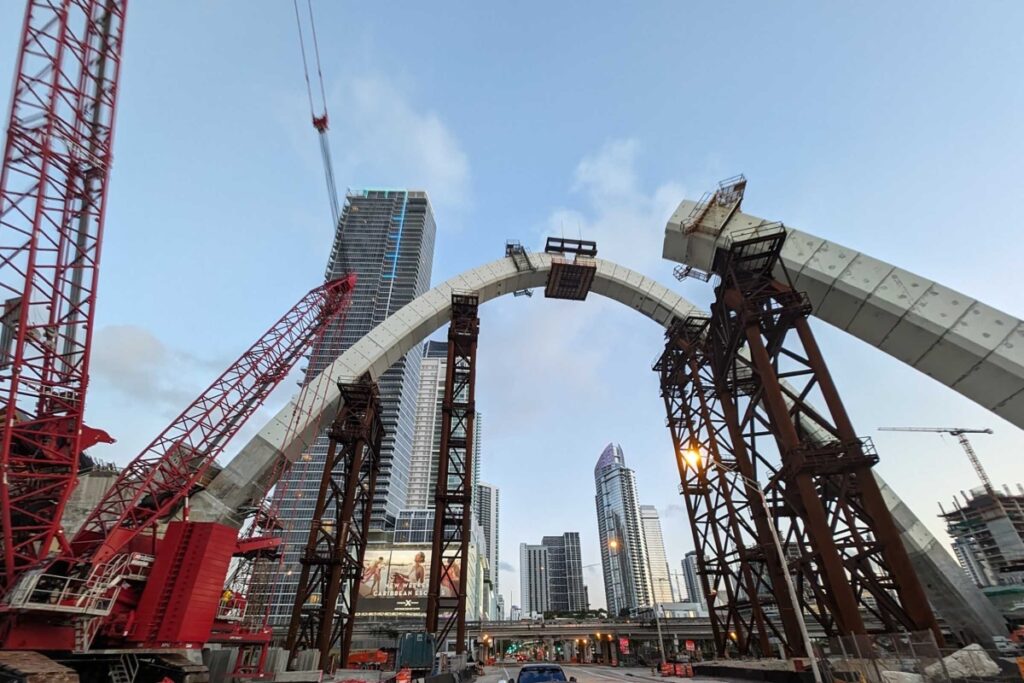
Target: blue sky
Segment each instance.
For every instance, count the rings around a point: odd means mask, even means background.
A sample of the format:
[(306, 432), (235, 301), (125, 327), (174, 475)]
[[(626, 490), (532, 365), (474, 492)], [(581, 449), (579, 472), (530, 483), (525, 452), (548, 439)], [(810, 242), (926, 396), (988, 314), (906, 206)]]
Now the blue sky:
[[(659, 258), (663, 224), (680, 198), (698, 196), (720, 179), (741, 172), (749, 178), (745, 210), (818, 234), (940, 281), (1020, 317), (1024, 312), (1013, 277), (1020, 271), (1019, 195), (1024, 173), (1021, 2), (791, 3), (739, 2), (391, 3), (384, 6), (315, 0), (332, 125), (331, 137), (340, 187), (419, 187), (431, 193), (439, 224), (434, 282), (500, 255), (507, 237), (538, 248), (551, 232), (598, 239), (601, 254), (671, 284), (671, 266)], [(316, 139), (309, 122), (291, 2), (136, 0), (130, 10), (87, 421), (120, 439), (96, 455), (123, 463), (322, 275), (332, 236)], [(536, 298), (498, 300), (482, 310), (478, 403), (486, 415), (483, 477), (502, 488), (502, 592), (518, 604), (518, 543), (569, 530), (581, 532), (585, 564), (599, 562), (591, 469), (606, 442), (619, 441), (637, 474), (642, 501), (660, 508), (673, 569), (691, 543), (678, 495), (652, 361), (662, 345), (657, 326), (597, 296), (582, 304)], [(1024, 481), (1021, 431), (854, 339), (818, 323), (816, 330), (859, 432), (873, 437), (883, 458), (879, 470), (937, 532), (936, 503), (978, 483), (953, 438), (875, 433), (883, 425), (990, 426), (997, 432), (974, 443), (996, 483)], [(0, 74), (12, 74), (23, 2), (0, 2)], [(674, 286), (697, 303), (708, 303), (709, 287), (690, 283)], [(604, 603), (599, 570), (586, 573), (593, 603)], [(290, 387), (257, 416), (257, 421), (281, 404)]]

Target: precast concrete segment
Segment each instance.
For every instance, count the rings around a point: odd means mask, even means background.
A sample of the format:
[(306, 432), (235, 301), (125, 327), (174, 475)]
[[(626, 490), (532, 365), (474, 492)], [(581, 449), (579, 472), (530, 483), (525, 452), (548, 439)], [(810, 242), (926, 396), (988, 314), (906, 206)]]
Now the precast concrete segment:
[[(375, 380), (397, 360), (450, 320), (452, 292), (476, 292), (481, 303), (518, 290), (544, 287), (551, 269), (552, 254), (530, 253), (530, 259), (536, 270), (519, 272), (510, 257), (501, 258), (451, 278), (400, 309), (356, 343), (325, 370), (331, 380), (325, 395), (318, 397), (307, 391), (304, 405), (297, 407), (292, 401), (278, 412), (215, 478), (206, 491), (192, 498), (191, 518), (238, 524), (236, 511), (261, 498), (278, 458), (285, 457), (292, 461), (313, 444), (322, 414), (332, 415), (338, 411), (339, 392), (334, 382), (351, 382), (368, 372)], [(665, 327), (673, 317), (684, 317), (696, 311), (693, 304), (653, 280), (614, 262), (595, 259), (597, 268), (591, 291), (634, 309)]]
[[(1024, 321), (938, 283), (830, 241), (788, 227), (780, 261), (792, 279), (794, 288), (807, 293), (815, 316), (880, 349), (951, 388), (1020, 427), (1024, 428)], [(718, 248), (727, 247), (735, 236), (751, 237), (760, 232), (778, 229), (778, 224), (737, 210), (721, 230), (709, 229), (719, 217), (710, 210), (696, 227), (683, 228), (697, 203), (685, 199), (666, 224), (663, 257), (710, 273)]]

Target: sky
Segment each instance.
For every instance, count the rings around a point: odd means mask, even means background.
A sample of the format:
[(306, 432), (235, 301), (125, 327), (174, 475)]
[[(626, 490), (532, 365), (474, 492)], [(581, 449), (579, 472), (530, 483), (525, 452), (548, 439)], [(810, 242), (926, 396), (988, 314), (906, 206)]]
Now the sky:
[[(712, 292), (704, 282), (676, 283), (660, 253), (664, 224), (681, 198), (697, 198), (721, 179), (743, 172), (749, 178), (744, 210), (869, 253), (1021, 317), (1024, 311), (1013, 281), (1020, 268), (1019, 196), (1024, 176), (1022, 3), (1016, 1), (867, 3), (659, 2), (367, 3), (313, 0), (326, 85), (333, 156), (339, 188), (404, 187), (429, 191), (438, 223), (433, 282), (501, 256), (509, 237), (538, 250), (547, 234), (596, 239), (601, 256), (634, 268), (706, 307)], [(119, 442), (92, 450), (98, 458), (125, 463), (298, 298), (321, 280), (333, 236), (318, 145), (310, 121), (292, 4), (283, 0), (138, 0), (130, 3), (86, 422), (109, 431)], [(592, 603), (603, 606), (592, 467), (607, 442), (619, 442), (637, 476), (641, 503), (658, 506), (673, 572), (691, 545), (652, 363), (664, 341), (658, 325), (594, 294), (584, 304), (537, 297), (501, 298), (481, 309), (477, 401), (485, 417), (482, 477), (501, 488), (501, 589), (507, 604), (519, 604), (518, 543), (578, 530)], [(879, 426), (992, 427), (973, 443), (996, 484), (1024, 482), (1022, 431), (951, 391), (838, 330), (816, 322), (814, 328), (858, 432), (873, 438), (881, 456), (880, 472), (936, 534), (942, 532), (937, 503), (979, 483), (953, 437), (876, 432)], [(12, 74), (24, 2), (0, 1), (0, 74)], [(277, 392), (229, 448), (222, 462), (295, 390), (291, 383)]]

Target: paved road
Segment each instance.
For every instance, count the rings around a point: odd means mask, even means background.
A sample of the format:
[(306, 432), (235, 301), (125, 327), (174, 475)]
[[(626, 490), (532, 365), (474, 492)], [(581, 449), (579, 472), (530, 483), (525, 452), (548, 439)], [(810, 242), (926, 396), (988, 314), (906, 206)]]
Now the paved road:
[[(654, 676), (649, 668), (615, 668), (599, 666), (582, 666), (562, 665), (567, 675), (576, 678), (579, 683), (681, 683), (685, 681), (689, 683), (700, 683), (704, 681), (715, 681), (721, 683), (721, 679), (701, 678), (684, 679), (674, 678), (663, 678)], [(507, 679), (513, 682), (520, 669), (517, 665), (487, 667), (485, 675), (477, 679), (477, 683), (495, 683)]]

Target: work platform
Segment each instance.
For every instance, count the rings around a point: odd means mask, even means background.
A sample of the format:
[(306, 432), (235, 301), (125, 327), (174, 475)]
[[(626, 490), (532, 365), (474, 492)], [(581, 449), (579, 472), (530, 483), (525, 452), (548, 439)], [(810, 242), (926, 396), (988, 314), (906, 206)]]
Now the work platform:
[(545, 252), (552, 255), (551, 267), (545, 289), (545, 297), (552, 298), (584, 301), (592, 286), (596, 271), (596, 261), (597, 249), (596, 242), (550, 237), (546, 241)]

